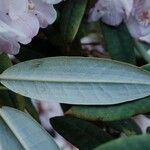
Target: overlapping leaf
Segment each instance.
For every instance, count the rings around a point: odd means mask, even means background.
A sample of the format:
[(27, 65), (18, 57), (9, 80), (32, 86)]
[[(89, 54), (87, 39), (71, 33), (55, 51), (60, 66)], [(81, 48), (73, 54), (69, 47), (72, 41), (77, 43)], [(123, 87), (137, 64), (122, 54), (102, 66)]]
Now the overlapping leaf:
[(120, 150), (148, 150), (150, 149), (150, 145), (149, 138), (150, 140), (150, 135), (141, 135), (139, 136), (135, 136), (127, 138), (121, 138), (114, 141), (109, 142), (103, 145), (96, 148), (95, 150), (113, 150), (111, 149)]
[(140, 68), (126, 64), (114, 61), (107, 59), (85, 58), (81, 57), (52, 57), (50, 58), (38, 59), (25, 62), (16, 65), (3, 72), (3, 73), (0, 77), (2, 85), (3, 84), (10, 89), (20, 94), (36, 99), (44, 100), (55, 101), (62, 103), (76, 104), (95, 105), (109, 105), (121, 103), (131, 101), (148, 96), (149, 96), (150, 92), (150, 76), (149, 72), (144, 71)]
[(97, 127), (97, 126), (90, 123), (86, 121), (82, 120), (72, 117), (67, 116), (63, 116), (61, 117), (57, 117), (53, 118), (50, 120), (55, 130), (70, 142), (78, 148), (84, 150), (90, 150), (98, 146), (99, 145), (104, 143), (113, 139), (110, 135), (101, 129)]
[(12, 108), (8, 107), (4, 107), (0, 109), (0, 136), (0, 149), (7, 150), (30, 150), (28, 149), (37, 150), (47, 150), (51, 149), (55, 150), (59, 150), (59, 149), (51, 137), (47, 134), (45, 130), (40, 127), (37, 122), (33, 120), (30, 116), (22, 112)]
[(133, 64), (135, 64), (136, 60), (134, 49), (134, 43), (132, 38), (128, 31), (128, 30), (125, 24), (122, 24), (117, 27), (108, 26), (108, 25), (101, 23), (101, 27), (104, 38), (105, 44), (106, 42), (106, 47), (109, 52), (111, 56), (111, 58), (116, 60), (125, 62)]
[(61, 20), (60, 18), (61, 23), (60, 25), (62, 36), (64, 40), (64, 42), (69, 43), (73, 41), (77, 33), (82, 19), (85, 12), (86, 7), (87, 3), (87, 0), (68, 0), (66, 4), (65, 2), (64, 8), (63, 10)]
[(129, 103), (122, 104), (118, 105), (106, 106), (74, 106), (69, 110), (66, 113), (74, 116), (80, 118), (93, 121), (110, 121), (121, 120), (129, 118), (137, 114), (146, 113), (150, 112), (150, 97), (148, 97), (143, 99)]

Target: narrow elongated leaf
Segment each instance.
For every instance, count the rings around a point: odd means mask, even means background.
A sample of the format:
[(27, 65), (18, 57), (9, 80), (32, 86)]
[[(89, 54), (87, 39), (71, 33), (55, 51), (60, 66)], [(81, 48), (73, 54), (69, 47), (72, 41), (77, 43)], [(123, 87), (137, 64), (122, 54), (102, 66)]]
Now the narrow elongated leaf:
[(52, 117), (50, 121), (55, 130), (70, 142), (78, 148), (82, 150), (91, 150), (96, 147), (100, 144), (102, 144), (110, 140), (112, 140), (112, 137), (107, 133), (101, 129), (97, 127), (97, 126), (85, 121), (75, 118), (67, 116), (63, 116), (61, 117), (57, 117), (53, 118)]
[(74, 39), (77, 33), (82, 19), (86, 8), (87, 2), (87, 0), (67, 0), (65, 3), (64, 8), (62, 14), (60, 27), (61, 27), (62, 36), (65, 42), (68, 43), (72, 42)]
[(145, 97), (150, 95), (150, 73), (143, 70), (134, 66), (114, 61), (107, 59), (85, 58), (81, 57), (50, 57), (52, 58), (47, 58), (28, 61), (16, 65), (3, 72), (3, 73), (0, 77), (2, 84), (14, 91), (23, 95), (36, 99), (55, 101), (62, 103), (77, 104), (84, 104), (89, 105), (93, 104), (98, 105), (108, 105), (121, 103), (130, 101)]
[(102, 145), (102, 146), (97, 147), (95, 150), (148, 150), (150, 149), (150, 145), (149, 138), (150, 140), (150, 135), (142, 135), (138, 136), (134, 136), (127, 138), (121, 138), (114, 141), (112, 141)]
[(102, 32), (104, 37), (104, 42), (105, 40), (107, 50), (108, 50), (111, 55), (112, 59), (114, 59), (120, 61), (127, 62), (133, 64), (135, 64), (136, 61), (134, 49), (134, 43), (132, 38), (127, 29), (125, 24), (121, 24), (120, 26), (116, 27), (112, 27), (105, 24), (101, 23)]
[(53, 140), (45, 130), (40, 127), (37, 122), (32, 119), (29, 115), (15, 109), (8, 107), (2, 107), (0, 110), (0, 115), (2, 119), (0, 119), (0, 124), (3, 126), (0, 126), (0, 130), (1, 134), (0, 133), (0, 138), (7, 141), (8, 138), (9, 143), (2, 143), (2, 141), (0, 140), (0, 148), (2, 147), (6, 147), (6, 149), (18, 150), (23, 149), (30, 150), (28, 149), (37, 150), (49, 150), (47, 149), (57, 150), (59, 149)]
[(150, 97), (149, 97), (136, 101), (128, 103), (118, 104), (120, 105), (104, 106), (74, 106), (69, 110), (65, 113), (79, 118), (81, 118), (86, 120), (95, 121), (113, 121), (126, 119), (131, 117), (137, 114), (146, 113), (150, 112)]

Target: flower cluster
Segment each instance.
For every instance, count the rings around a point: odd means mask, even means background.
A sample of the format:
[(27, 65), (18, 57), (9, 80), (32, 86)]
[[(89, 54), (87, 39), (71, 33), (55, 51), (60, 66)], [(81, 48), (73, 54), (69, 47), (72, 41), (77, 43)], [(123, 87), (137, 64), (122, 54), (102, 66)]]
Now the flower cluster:
[(60, 2), (62, 0), (0, 0), (0, 52), (3, 52), (11, 54), (16, 54), (19, 52), (20, 46), (19, 42), (20, 43), (24, 44), (28, 44), (32, 39), (38, 32), (40, 27), (44, 28), (51, 24), (55, 21), (57, 14), (53, 6), (55, 4)]
[(90, 10), (89, 21), (95, 21), (100, 19), (105, 23), (109, 25), (115, 26), (119, 25), (123, 21), (126, 23), (129, 30), (131, 34), (134, 38), (139, 39), (146, 42), (150, 43), (150, 1), (148, 0), (98, 0), (93, 8)]

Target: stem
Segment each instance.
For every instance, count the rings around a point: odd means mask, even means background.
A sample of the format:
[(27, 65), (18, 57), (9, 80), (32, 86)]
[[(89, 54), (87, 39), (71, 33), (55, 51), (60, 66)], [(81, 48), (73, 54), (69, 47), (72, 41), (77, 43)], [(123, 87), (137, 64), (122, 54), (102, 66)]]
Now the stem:
[(135, 40), (135, 46), (136, 48), (139, 52), (144, 58), (149, 64), (150, 62), (150, 57), (147, 53), (143, 45), (139, 43), (139, 42)]

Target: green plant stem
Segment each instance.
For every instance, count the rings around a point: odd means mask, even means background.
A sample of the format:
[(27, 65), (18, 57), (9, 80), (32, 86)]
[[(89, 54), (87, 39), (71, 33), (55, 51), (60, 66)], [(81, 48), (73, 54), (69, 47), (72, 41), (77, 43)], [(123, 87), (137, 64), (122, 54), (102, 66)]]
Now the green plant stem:
[(135, 46), (138, 51), (149, 64), (150, 62), (150, 57), (146, 52), (143, 46), (142, 47), (142, 43), (141, 45), (137, 40), (133, 41), (135, 42)]

